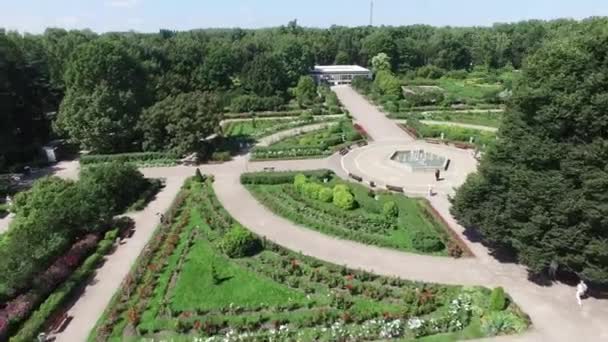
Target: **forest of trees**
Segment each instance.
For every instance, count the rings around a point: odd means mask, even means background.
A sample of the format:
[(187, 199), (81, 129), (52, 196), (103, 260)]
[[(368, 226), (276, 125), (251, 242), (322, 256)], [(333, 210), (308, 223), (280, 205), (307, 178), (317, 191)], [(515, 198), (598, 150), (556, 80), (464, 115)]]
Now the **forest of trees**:
[(588, 24), (585, 31), (573, 31), (547, 43), (527, 60), (500, 128), (498, 141), (485, 155), (479, 168), (458, 191), (454, 200), (453, 213), (464, 225), (478, 229), (493, 246), (515, 252), (518, 261), (528, 266), (533, 275), (545, 274), (553, 265), (593, 283), (608, 285), (608, 117), (608, 33), (605, 20)]
[[(398, 75), (424, 67), (431, 71), (440, 68), (448, 70), (467, 69), (482, 65), (490, 68), (523, 67), (526, 56), (537, 50), (546, 40), (575, 31), (583, 31), (590, 22), (606, 20), (592, 19), (580, 22), (570, 20), (542, 21), (528, 21), (511, 24), (497, 24), (492, 27), (439, 28), (423, 25), (396, 27), (333, 27), (326, 29), (302, 28), (294, 21), (283, 27), (253, 30), (233, 29), (213, 29), (176, 32), (165, 30), (152, 34), (142, 34), (133, 32), (97, 34), (90, 31), (68, 31), (61, 29), (49, 29), (39, 36), (0, 31), (0, 170), (9, 165), (30, 160), (37, 148), (51, 137), (68, 138), (82, 148), (101, 153), (162, 150), (172, 149), (177, 152), (197, 147), (195, 143), (178, 146), (170, 141), (176, 136), (184, 136), (142, 122), (142, 115), (150, 117), (161, 108), (177, 108), (190, 97), (179, 95), (199, 92), (206, 93), (204, 103), (214, 103), (220, 112), (205, 110), (200, 113), (214, 122), (218, 121), (224, 108), (247, 110), (275, 109), (288, 101), (292, 94), (289, 90), (315, 64), (351, 64), (370, 65), (372, 57), (384, 52), (389, 58), (391, 71)], [(217, 128), (207, 124), (190, 127), (190, 134), (202, 136)], [(189, 116), (175, 113), (170, 120), (190, 120)]]

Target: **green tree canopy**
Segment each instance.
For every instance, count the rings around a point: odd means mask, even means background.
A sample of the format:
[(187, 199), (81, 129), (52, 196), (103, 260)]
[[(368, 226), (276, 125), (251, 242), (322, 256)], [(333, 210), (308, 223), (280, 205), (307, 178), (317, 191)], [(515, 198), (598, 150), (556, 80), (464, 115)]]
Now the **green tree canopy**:
[(203, 92), (193, 92), (168, 97), (143, 111), (139, 127), (143, 133), (143, 149), (149, 151), (159, 151), (170, 150), (181, 155), (198, 150), (202, 147), (201, 140), (218, 131), (221, 118), (221, 106), (218, 97), (214, 94)]
[(311, 76), (301, 76), (295, 89), (295, 93), (298, 104), (302, 107), (310, 105), (317, 96), (317, 88), (315, 83)]
[(479, 229), (489, 243), (514, 250), (523, 264), (527, 265), (532, 273), (542, 273), (554, 260), (563, 269), (575, 272), (585, 279), (597, 283), (608, 283), (608, 176), (608, 121), (605, 111), (608, 105), (608, 58), (608, 32), (602, 24), (591, 24), (584, 32), (548, 43), (529, 59), (520, 81), (514, 90), (512, 103), (500, 129), (496, 146), (488, 151), (481, 163), (478, 173), (470, 176), (455, 196), (453, 212), (463, 224)]

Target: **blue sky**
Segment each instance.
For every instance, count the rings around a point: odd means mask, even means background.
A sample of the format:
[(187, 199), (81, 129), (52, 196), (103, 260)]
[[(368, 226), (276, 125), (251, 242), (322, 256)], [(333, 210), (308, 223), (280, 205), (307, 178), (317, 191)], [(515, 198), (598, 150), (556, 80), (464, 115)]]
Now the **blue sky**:
[[(352, 26), (367, 25), (369, 13), (369, 0), (170, 0), (2, 0), (4, 3), (0, 12), (0, 27), (35, 33), (42, 32), (46, 27), (89, 28), (97, 32), (134, 30), (144, 32), (155, 32), (160, 28), (182, 30), (211, 27), (244, 27), (249, 28), (275, 26), (285, 24), (296, 17), (302, 26), (328, 27), (333, 24)], [(374, 25), (405, 25), (421, 23), (440, 26), (447, 25), (457, 26), (490, 25), (495, 22), (509, 22), (527, 19), (580, 18), (608, 15), (608, 0), (512, 0), (506, 1), (484, 0), (375, 0)]]

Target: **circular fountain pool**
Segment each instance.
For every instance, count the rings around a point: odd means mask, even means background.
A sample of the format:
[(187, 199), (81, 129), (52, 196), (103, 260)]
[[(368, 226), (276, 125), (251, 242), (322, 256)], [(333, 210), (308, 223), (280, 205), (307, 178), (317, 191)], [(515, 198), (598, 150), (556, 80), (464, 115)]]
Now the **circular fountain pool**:
[(423, 171), (439, 169), (444, 167), (446, 162), (446, 158), (433, 153), (424, 151), (422, 148), (418, 150), (410, 150), (396, 151), (391, 155), (390, 159), (407, 167), (412, 171)]

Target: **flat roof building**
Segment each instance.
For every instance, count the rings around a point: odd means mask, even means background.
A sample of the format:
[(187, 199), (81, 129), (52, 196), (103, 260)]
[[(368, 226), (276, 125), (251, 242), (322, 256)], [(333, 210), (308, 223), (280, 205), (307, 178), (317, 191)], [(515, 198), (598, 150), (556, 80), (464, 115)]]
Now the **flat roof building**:
[(311, 74), (317, 83), (322, 83), (324, 82), (335, 85), (340, 84), (350, 84), (353, 78), (359, 76), (371, 79), (373, 74), (370, 70), (357, 65), (316, 65), (311, 73)]

